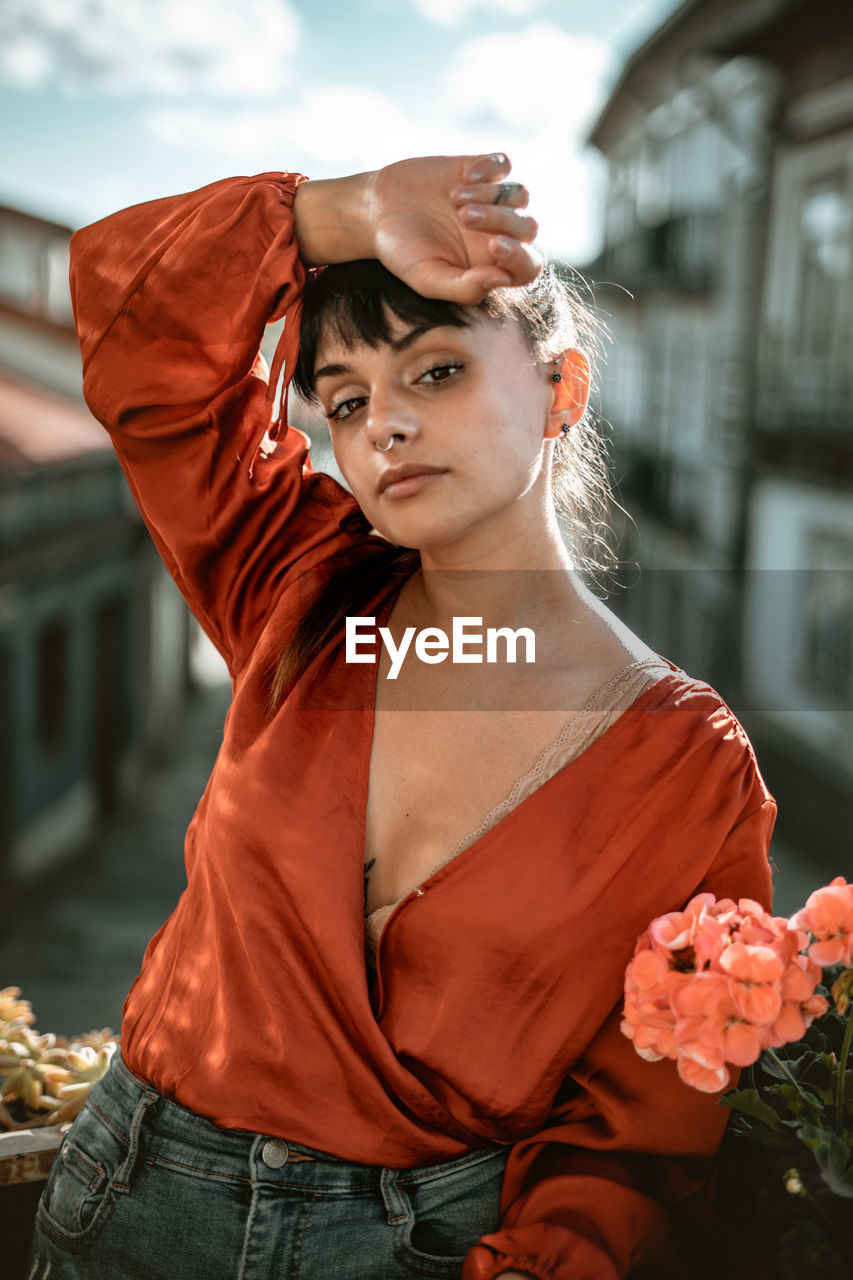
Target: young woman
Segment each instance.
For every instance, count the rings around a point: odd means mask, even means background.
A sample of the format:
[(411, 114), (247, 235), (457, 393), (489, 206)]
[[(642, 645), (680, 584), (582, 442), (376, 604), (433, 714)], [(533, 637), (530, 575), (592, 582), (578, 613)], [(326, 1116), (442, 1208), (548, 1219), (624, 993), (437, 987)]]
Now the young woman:
[[(151, 943), (124, 1009), (121, 1052), (70, 1131), (42, 1198), (29, 1278), (398, 1280), (407, 1276), (560, 1280), (684, 1274), (677, 1232), (698, 1230), (705, 1186), (727, 1113), (679, 1080), (673, 1063), (642, 1061), (619, 1030), (623, 971), (648, 920), (702, 891), (769, 902), (768, 846), (776, 812), (743, 729), (717, 693), (644, 645), (582, 583), (580, 543), (606, 473), (586, 413), (590, 366), (577, 334), (578, 311), (530, 247), (536, 228), (504, 156), (411, 159), (370, 174), (312, 184), (288, 172), (234, 179), (122, 212), (75, 235), (71, 276), (89, 406), (109, 430), (144, 518), (181, 591), (229, 663), (235, 691), (215, 769), (186, 837), (187, 890)], [(269, 419), (279, 366), (292, 377), (298, 353), (297, 386), (320, 401), (348, 490), (310, 467), (305, 436)], [(257, 352), (266, 322), (288, 313), (272, 377)], [(568, 474), (570, 547), (560, 535), (551, 488), (559, 466)]]

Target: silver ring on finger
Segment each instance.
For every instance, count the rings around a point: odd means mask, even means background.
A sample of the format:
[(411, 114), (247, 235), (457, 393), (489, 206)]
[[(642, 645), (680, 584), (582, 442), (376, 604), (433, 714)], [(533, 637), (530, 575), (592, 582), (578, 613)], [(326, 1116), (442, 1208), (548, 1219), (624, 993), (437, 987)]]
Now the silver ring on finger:
[(505, 205), (511, 204), (516, 195), (523, 190), (522, 184), (514, 182), (505, 182), (498, 185), (493, 203), (496, 205), (506, 204)]

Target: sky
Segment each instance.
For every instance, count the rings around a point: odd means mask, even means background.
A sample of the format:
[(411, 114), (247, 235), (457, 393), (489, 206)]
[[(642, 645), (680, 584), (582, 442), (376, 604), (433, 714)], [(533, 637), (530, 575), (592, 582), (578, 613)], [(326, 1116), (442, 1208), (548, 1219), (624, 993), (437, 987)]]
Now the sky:
[(409, 155), (508, 152), (515, 176), (529, 185), (543, 251), (581, 265), (595, 255), (600, 243), (603, 164), (584, 141), (628, 54), (677, 6), (677, 0), (298, 0), (0, 0), (0, 201), (77, 227), (131, 203), (194, 188), (228, 175), (290, 169), (318, 178), (364, 171)]

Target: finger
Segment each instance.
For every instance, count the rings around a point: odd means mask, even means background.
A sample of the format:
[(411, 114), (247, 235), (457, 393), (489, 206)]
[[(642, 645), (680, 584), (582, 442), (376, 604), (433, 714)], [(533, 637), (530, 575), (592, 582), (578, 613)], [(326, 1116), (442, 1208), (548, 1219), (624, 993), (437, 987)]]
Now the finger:
[(411, 280), (412, 287), (424, 297), (438, 298), (466, 305), (477, 305), (495, 288), (507, 287), (514, 283), (513, 278), (509, 271), (489, 265), (464, 270), (444, 262), (434, 261), (422, 264), (420, 278)]
[(537, 253), (527, 246), (513, 242), (511, 251), (495, 263), (463, 270), (445, 262), (433, 261), (422, 264), (418, 280), (411, 280), (412, 285), (422, 296), (439, 298), (467, 305), (477, 305), (494, 289), (526, 285), (536, 279), (541, 271), (542, 263)]
[(510, 162), (505, 153), (497, 152), (485, 156), (475, 157), (464, 166), (465, 182), (496, 181), (508, 174), (511, 168)]
[(485, 206), (472, 204), (463, 206), (458, 213), (459, 219), (466, 227), (476, 229), (492, 235), (505, 235), (528, 243), (535, 239), (538, 232), (538, 224), (534, 218), (520, 214), (511, 209), (493, 205)]
[(468, 203), (487, 205), (501, 205), (517, 209), (525, 208), (529, 201), (529, 192), (522, 183), (497, 182), (488, 183), (464, 184), (453, 189), (450, 193), (450, 199), (455, 206), (461, 207)]
[(542, 261), (538, 253), (530, 246), (511, 237), (497, 236), (488, 242), (494, 265), (501, 271), (509, 274), (511, 285), (523, 285), (531, 282), (538, 277), (542, 268)]

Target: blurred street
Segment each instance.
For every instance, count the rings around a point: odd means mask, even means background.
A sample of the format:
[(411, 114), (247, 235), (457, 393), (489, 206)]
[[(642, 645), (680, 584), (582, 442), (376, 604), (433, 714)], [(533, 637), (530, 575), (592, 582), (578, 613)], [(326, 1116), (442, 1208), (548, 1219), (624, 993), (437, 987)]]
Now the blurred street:
[(32, 1005), (39, 1030), (71, 1035), (107, 1026), (119, 1030), (123, 1001), (136, 975), (148, 941), (172, 911), (185, 885), (183, 845), (185, 831), (203, 790), (221, 741), (222, 725), (230, 697), (229, 685), (201, 688), (188, 700), (181, 726), (158, 763), (150, 771), (136, 799), (104, 827), (98, 842), (46, 877), (21, 890), (4, 916), (0, 940), (0, 986), (17, 985)]
[[(221, 738), (221, 728), (231, 690), (225, 685), (199, 689), (188, 702), (184, 719), (164, 758), (152, 769), (138, 799), (105, 827), (100, 840), (70, 863), (21, 893), (4, 913), (0, 952), (0, 986), (17, 985), (33, 1006), (39, 1030), (71, 1035), (107, 1026), (119, 1030), (123, 1000), (136, 975), (147, 942), (171, 912), (184, 886), (183, 847), (184, 832), (205, 784)], [(809, 892), (845, 869), (813, 865), (802, 851), (774, 842), (772, 857), (777, 866), (775, 911), (786, 914), (803, 904)]]

